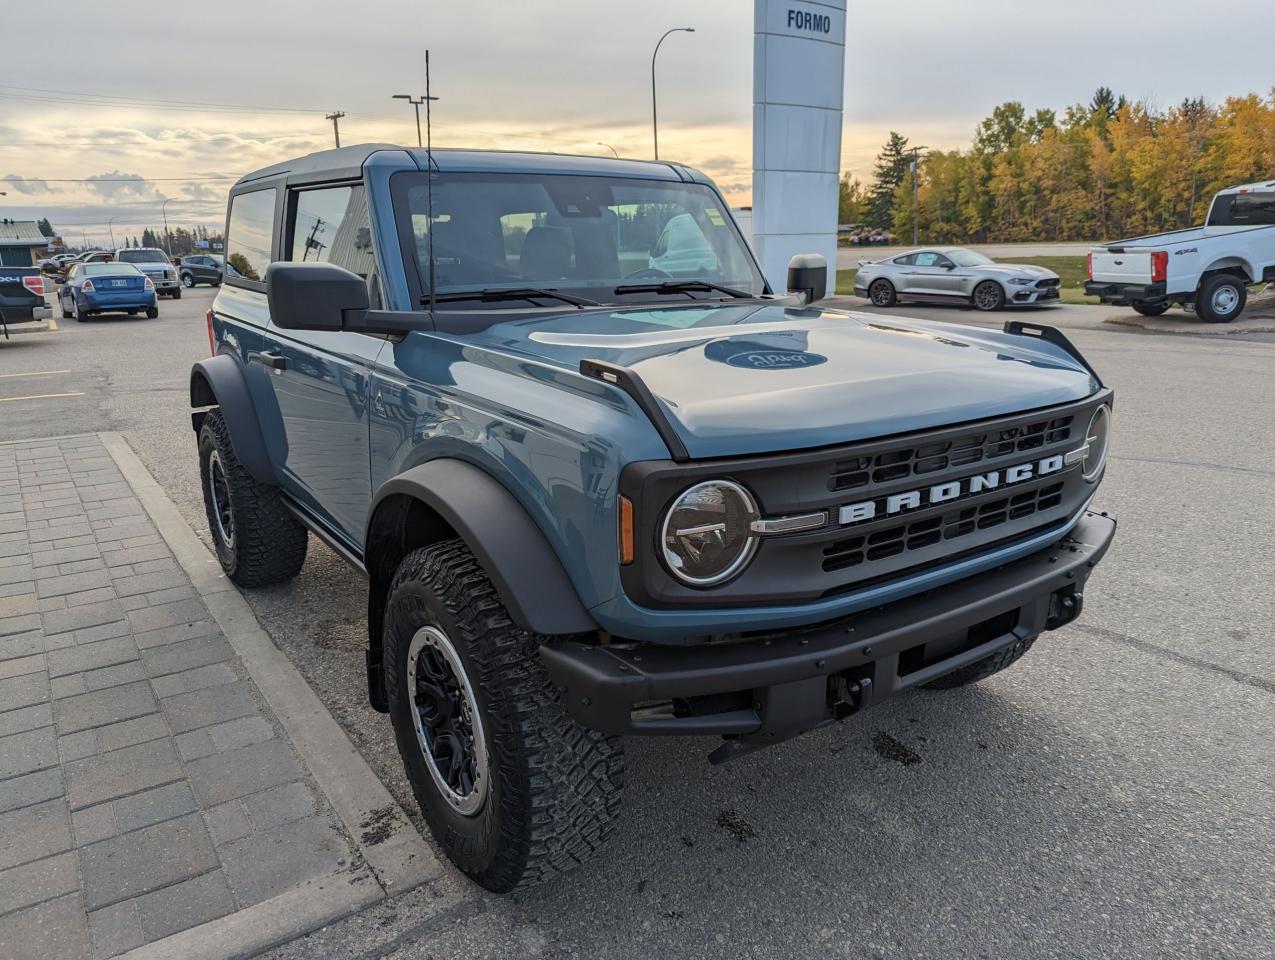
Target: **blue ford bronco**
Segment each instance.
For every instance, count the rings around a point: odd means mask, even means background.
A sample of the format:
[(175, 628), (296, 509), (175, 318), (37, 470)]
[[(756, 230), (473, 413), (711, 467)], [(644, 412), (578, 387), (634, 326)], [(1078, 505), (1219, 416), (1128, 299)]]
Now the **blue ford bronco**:
[(357, 146), (314, 154), (244, 176), (229, 193), (225, 280), (207, 317), (211, 357), (193, 366), (190, 391), (208, 521), (225, 574), (244, 588), (280, 582), (301, 571), (311, 532), (368, 578), (367, 684), (372, 705), (389, 714), (406, 772), (437, 843), (475, 881), (498, 892), (545, 879), (583, 860), (605, 841), (619, 812), (625, 735), (716, 736), (715, 763), (847, 717), (912, 687), (946, 689), (981, 680), (1017, 661), (1038, 637), (1079, 615), (1086, 581), (1112, 541), (1115, 521), (1090, 509), (1107, 454), (1112, 392), (1057, 329), (1014, 321), (1003, 331), (821, 309), (828, 269), (820, 256), (794, 257), (785, 294), (772, 293), (716, 186), (701, 173), (677, 164), (548, 155)]

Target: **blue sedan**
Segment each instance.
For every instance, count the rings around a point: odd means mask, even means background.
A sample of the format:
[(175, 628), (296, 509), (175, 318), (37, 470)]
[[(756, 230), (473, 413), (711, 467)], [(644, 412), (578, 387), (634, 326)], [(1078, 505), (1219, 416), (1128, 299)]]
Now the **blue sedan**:
[(58, 295), (63, 317), (81, 321), (87, 317), (110, 311), (118, 311), (133, 315), (143, 312), (149, 318), (159, 317), (154, 283), (132, 264), (115, 262), (100, 263), (81, 263), (73, 265)]

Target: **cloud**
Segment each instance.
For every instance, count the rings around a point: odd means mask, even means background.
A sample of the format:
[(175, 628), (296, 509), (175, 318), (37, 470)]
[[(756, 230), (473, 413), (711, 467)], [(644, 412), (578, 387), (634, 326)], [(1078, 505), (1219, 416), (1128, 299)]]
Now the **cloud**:
[(91, 191), (107, 198), (118, 199), (133, 197), (140, 199), (153, 199), (159, 194), (154, 184), (137, 174), (123, 173), (117, 170), (110, 172), (92, 175), (86, 178), (87, 185)]
[(11, 174), (1, 178), (16, 191), (23, 194), (36, 194), (49, 192), (50, 188), (47, 182), (38, 178), (28, 178), (15, 174)]

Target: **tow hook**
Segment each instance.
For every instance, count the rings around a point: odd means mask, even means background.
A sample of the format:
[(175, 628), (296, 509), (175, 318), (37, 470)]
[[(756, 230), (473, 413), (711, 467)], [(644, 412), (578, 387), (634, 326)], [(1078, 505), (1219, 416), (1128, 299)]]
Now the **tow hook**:
[(1045, 630), (1053, 630), (1065, 625), (1076, 619), (1080, 614), (1083, 607), (1083, 594), (1076, 592), (1075, 585), (1069, 585), (1051, 595), (1045, 626)]

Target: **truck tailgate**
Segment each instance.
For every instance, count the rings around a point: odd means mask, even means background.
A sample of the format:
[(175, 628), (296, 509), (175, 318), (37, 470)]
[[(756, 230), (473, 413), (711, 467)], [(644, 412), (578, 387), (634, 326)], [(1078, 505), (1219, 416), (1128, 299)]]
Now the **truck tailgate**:
[(1092, 277), (1094, 282), (1115, 283), (1130, 283), (1145, 284), (1151, 282), (1152, 274), (1151, 250), (1116, 253), (1096, 250), (1091, 253)]

